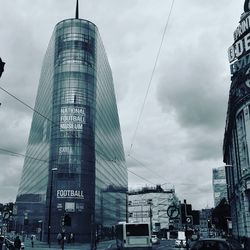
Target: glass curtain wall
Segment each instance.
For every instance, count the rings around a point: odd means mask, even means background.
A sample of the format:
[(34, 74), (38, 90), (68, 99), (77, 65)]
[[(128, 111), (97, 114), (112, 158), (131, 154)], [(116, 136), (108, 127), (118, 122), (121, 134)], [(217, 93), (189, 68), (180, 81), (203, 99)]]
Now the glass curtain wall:
[[(82, 242), (90, 241), (96, 230), (101, 230), (106, 227), (111, 228), (119, 221), (126, 221), (126, 207), (127, 173), (113, 82), (111, 71), (101, 39), (96, 26), (91, 22), (80, 19), (68, 19), (57, 24), (44, 59), (36, 101), (35, 110), (42, 114), (34, 113), (22, 176), (17, 197), (19, 216), (29, 210), (35, 221), (43, 221), (43, 239), (48, 238), (48, 228), (50, 223), (50, 240), (55, 242), (58, 232), (73, 233), (76, 241)], [(69, 224), (62, 220), (66, 214), (71, 219)], [(35, 203), (40, 205), (39, 214), (33, 208)]]

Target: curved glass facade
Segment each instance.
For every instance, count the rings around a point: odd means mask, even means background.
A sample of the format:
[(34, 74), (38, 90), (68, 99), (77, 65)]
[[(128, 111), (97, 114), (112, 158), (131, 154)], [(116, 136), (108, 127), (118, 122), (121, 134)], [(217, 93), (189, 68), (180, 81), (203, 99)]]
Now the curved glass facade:
[[(74, 233), (76, 241), (90, 241), (91, 233), (95, 234), (101, 232), (104, 228), (109, 228), (119, 221), (126, 221), (126, 207), (127, 173), (115, 95), (111, 70), (107, 58), (97, 27), (91, 22), (80, 19), (68, 19), (57, 24), (44, 59), (35, 107), (38, 112), (34, 113), (23, 171), (17, 197), (18, 215), (26, 213), (34, 225), (39, 220), (44, 222), (43, 233), (46, 241), (49, 214), (52, 214), (50, 223), (51, 227), (51, 240), (56, 240), (56, 235), (63, 230)], [(63, 225), (62, 220), (66, 212), (71, 219), (71, 225)]]

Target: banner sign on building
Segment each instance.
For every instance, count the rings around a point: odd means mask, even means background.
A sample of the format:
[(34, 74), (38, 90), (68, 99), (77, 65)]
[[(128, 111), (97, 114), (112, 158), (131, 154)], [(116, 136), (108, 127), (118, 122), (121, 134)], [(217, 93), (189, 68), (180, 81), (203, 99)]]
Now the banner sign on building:
[(72, 155), (73, 154), (73, 150), (71, 146), (60, 146), (59, 149), (59, 155)]
[(57, 198), (71, 198), (80, 199), (84, 199), (84, 194), (82, 190), (57, 190)]
[(228, 59), (231, 64), (230, 67), (231, 74), (233, 75), (250, 65), (250, 16), (249, 14), (243, 18), (240, 22), (239, 26), (236, 29), (234, 33), (234, 40), (235, 40), (233, 45), (229, 47), (228, 52)]
[(75, 202), (65, 202), (65, 211), (68, 212), (75, 212)]
[(147, 200), (133, 200), (129, 201), (129, 204), (127, 205), (134, 206), (144, 206), (148, 205), (148, 204)]
[(129, 215), (129, 217), (138, 218), (149, 218), (149, 213), (147, 210), (146, 212), (134, 211), (135, 212), (130, 212)]
[(60, 120), (60, 131), (82, 131), (84, 123), (85, 125), (86, 123), (86, 115), (85, 108), (81, 107), (73, 107), (67, 106), (65, 107), (61, 107), (60, 115), (61, 113)]

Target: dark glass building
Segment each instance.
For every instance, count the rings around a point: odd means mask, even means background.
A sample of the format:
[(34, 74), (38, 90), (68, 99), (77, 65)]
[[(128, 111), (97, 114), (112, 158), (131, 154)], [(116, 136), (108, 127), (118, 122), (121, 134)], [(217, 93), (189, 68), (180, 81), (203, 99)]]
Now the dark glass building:
[(104, 48), (97, 27), (89, 21), (76, 18), (61, 21), (56, 25), (44, 59), (36, 100), (35, 107), (23, 169), (21, 180), (16, 200), (19, 226), (28, 233), (39, 231), (44, 241), (55, 241), (59, 232), (73, 233), (77, 242), (90, 242), (94, 235), (101, 235), (108, 232), (112, 232), (112, 226), (118, 222), (126, 220), (126, 206), (127, 172), (115, 95), (112, 74)]

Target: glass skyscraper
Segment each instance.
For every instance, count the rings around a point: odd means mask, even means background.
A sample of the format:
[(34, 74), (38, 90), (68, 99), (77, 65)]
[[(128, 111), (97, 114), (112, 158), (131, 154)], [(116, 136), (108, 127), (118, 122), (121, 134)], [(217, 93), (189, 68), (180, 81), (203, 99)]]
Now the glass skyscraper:
[[(52, 242), (56, 240), (56, 235), (60, 232), (73, 233), (77, 242), (89, 242), (93, 235), (112, 231), (112, 226), (119, 221), (126, 221), (127, 172), (121, 134), (111, 69), (97, 27), (92, 23), (86, 20), (76, 18), (61, 21), (56, 25), (44, 58), (36, 100), (35, 107), (21, 179), (16, 200), (19, 224), (23, 224), (22, 230), (34, 232), (38, 229), (45, 242), (49, 236)], [(65, 214), (70, 220), (65, 221)]]

